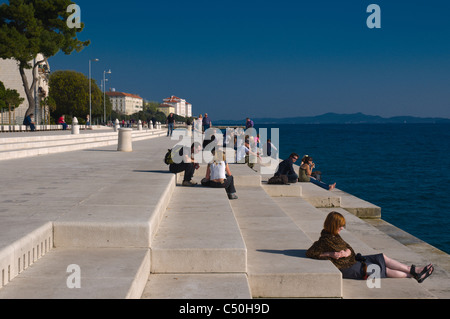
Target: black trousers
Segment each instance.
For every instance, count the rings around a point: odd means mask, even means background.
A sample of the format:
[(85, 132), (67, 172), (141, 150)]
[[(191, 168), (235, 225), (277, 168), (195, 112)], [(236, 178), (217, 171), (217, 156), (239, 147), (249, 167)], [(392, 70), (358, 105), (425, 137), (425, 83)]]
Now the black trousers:
[(225, 188), (227, 194), (237, 193), (234, 185), (234, 180), (233, 176), (227, 176), (223, 183), (215, 182), (210, 180), (206, 181), (204, 178), (201, 182), (202, 185), (207, 187), (218, 188)]
[(179, 173), (184, 171), (184, 181), (191, 181), (195, 171), (195, 168), (193, 163), (187, 163), (181, 162), (183, 163), (175, 164), (170, 164), (169, 169), (170, 172), (175, 173)]

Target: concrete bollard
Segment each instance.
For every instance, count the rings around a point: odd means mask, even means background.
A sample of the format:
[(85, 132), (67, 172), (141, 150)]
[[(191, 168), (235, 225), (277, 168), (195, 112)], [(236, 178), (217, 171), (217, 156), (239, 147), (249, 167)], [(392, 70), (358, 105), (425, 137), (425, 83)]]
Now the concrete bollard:
[(138, 122), (138, 131), (142, 131), (143, 127), (142, 129), (142, 122), (140, 119)]
[(132, 152), (132, 129), (128, 128), (121, 128), (117, 131), (119, 131), (118, 138), (118, 151), (125, 152)]
[(115, 121), (114, 128), (114, 132), (118, 132), (118, 131), (120, 127), (119, 121), (117, 118)]
[(77, 118), (78, 117), (74, 117), (72, 121), (71, 134), (76, 135), (78, 135), (80, 132), (80, 130)]
[(149, 126), (150, 130), (153, 130), (153, 123), (151, 122), (150, 121)]

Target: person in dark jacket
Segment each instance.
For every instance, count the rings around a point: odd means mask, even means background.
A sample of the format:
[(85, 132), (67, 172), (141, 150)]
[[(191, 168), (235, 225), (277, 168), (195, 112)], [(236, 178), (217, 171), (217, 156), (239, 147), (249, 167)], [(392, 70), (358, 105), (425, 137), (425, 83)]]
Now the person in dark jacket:
[(35, 131), (36, 130), (34, 122), (32, 118), (33, 118), (33, 114), (29, 114), (31, 115), (26, 116), (23, 122), (23, 125), (29, 126), (31, 131)]
[(287, 175), (289, 184), (290, 183), (296, 183), (298, 180), (298, 176), (295, 172), (293, 165), (298, 159), (299, 155), (295, 153), (292, 153), (289, 157), (288, 159), (284, 160), (280, 163), (276, 172), (274, 176)]
[(171, 137), (173, 133), (175, 120), (174, 115), (173, 113), (170, 113), (166, 120), (166, 122), (168, 126), (167, 136), (169, 136)]
[(170, 164), (169, 171), (176, 174), (184, 171), (184, 178), (181, 186), (194, 186), (198, 183), (190, 181), (194, 175), (195, 170), (199, 168), (199, 164), (194, 161), (194, 154), (196, 154), (202, 150), (201, 143), (195, 142), (191, 146), (189, 152), (189, 147), (185, 153), (184, 147), (179, 147), (173, 150), (174, 154), (172, 155), (175, 158), (174, 163)]

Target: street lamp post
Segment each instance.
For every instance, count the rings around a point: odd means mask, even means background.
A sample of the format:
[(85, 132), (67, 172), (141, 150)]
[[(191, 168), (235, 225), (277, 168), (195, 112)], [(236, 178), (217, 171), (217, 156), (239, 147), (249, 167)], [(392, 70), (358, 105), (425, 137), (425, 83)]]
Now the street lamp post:
[(105, 75), (107, 74), (111, 74), (112, 73), (110, 69), (109, 71), (104, 71), (103, 74), (103, 86), (104, 102), (104, 122), (106, 125), (106, 99), (105, 95), (106, 87), (106, 80), (108, 79), (105, 79)]
[(92, 128), (92, 106), (91, 89), (91, 61), (97, 62), (100, 60), (98, 59), (92, 59), (94, 60), (89, 60), (89, 124)]

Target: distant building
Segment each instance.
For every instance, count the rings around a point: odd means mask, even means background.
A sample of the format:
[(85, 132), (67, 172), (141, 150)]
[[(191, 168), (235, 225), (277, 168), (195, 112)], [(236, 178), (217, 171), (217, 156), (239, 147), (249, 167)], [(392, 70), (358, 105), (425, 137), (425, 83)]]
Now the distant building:
[(113, 90), (105, 93), (110, 99), (112, 104), (112, 108), (114, 111), (122, 113), (126, 115), (131, 115), (143, 111), (144, 103), (144, 99), (137, 95), (121, 92), (117, 92)]
[(175, 96), (171, 96), (171, 97), (164, 99), (163, 101), (164, 103), (159, 107), (163, 106), (163, 108), (168, 106), (172, 106), (174, 109), (174, 113), (181, 116), (186, 117), (192, 117), (192, 104), (189, 103), (184, 99), (179, 98)]
[(172, 105), (162, 103), (158, 108), (158, 112), (159, 111), (163, 113), (167, 116), (171, 113), (172, 113), (176, 114), (175, 107)]
[[(15, 118), (12, 124), (22, 124), (24, 117), (29, 105), (25, 92), (21, 76), (20, 77), (19, 68), (16, 61), (12, 59), (5, 60), (0, 58), (0, 80), (4, 85), (6, 89), (12, 89), (17, 91), (24, 100), (24, 101), (14, 112)], [(36, 88), (32, 93), (37, 102), (35, 111), (33, 111), (35, 122), (40, 124), (42, 119), (49, 114), (48, 107), (43, 108), (40, 103), (42, 99), (48, 96), (49, 88), (49, 82), (48, 78), (50, 73), (50, 67), (46, 62), (42, 62), (35, 70), (37, 78)], [(0, 110), (0, 124), (8, 124), (9, 119), (7, 111), (5, 115), (5, 110)], [(25, 72), (28, 82), (30, 86), (33, 80), (32, 69), (27, 69)], [(35, 61), (42, 61), (44, 58), (42, 54), (38, 54)], [(34, 61), (30, 61), (30, 65), (34, 65)]]

